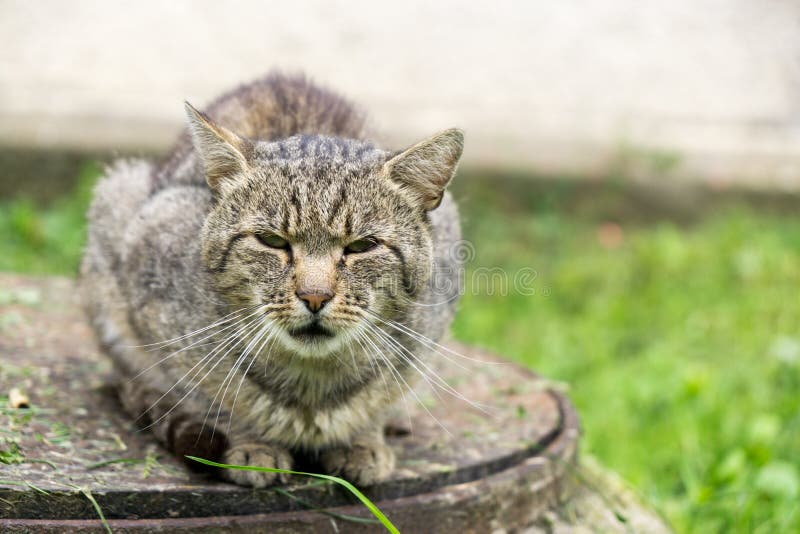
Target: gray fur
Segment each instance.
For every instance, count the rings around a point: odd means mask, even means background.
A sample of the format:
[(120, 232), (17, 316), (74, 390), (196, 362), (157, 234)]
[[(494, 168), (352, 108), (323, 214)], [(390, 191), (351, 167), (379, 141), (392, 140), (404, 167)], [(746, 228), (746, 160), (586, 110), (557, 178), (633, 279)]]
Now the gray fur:
[[(460, 238), (456, 206), (444, 189), (455, 171), (463, 140), (460, 130), (448, 130), (401, 152), (385, 151), (363, 137), (364, 116), (344, 99), (301, 78), (273, 74), (220, 97), (203, 114), (186, 105), (190, 128), (167, 159), (158, 166), (143, 161), (121, 162), (110, 168), (97, 187), (89, 216), (89, 237), (82, 268), (82, 287), (88, 313), (100, 340), (126, 381), (121, 393), (126, 409), (152, 427), (156, 436), (172, 450), (219, 456), (223, 461), (286, 467), (295, 453), (318, 454), (323, 466), (364, 485), (388, 477), (395, 460), (380, 431), (388, 413), (429, 355), (423, 343), (382, 321), (393, 320), (433, 340), (440, 340), (452, 320), (460, 267), (453, 248)], [(274, 482), (274, 475), (230, 470), (226, 475), (236, 483), (261, 486)], [(315, 316), (296, 295), (300, 288), (330, 298)], [(232, 319), (212, 329), (148, 350), (142, 346), (175, 339), (226, 319), (232, 312), (249, 318), (238, 324)], [(303, 335), (315, 317), (331, 337)], [(365, 237), (373, 248), (358, 253), (346, 247)], [(245, 324), (250, 328), (237, 344), (229, 334)], [(223, 347), (211, 358), (203, 359), (216, 347)], [(362, 338), (370, 335), (375, 347)]]

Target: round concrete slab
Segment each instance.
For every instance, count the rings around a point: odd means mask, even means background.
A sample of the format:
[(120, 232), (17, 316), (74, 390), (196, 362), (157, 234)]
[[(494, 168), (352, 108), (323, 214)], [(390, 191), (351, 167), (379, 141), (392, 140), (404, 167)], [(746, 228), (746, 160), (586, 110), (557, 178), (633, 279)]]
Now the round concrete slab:
[[(122, 412), (113, 393), (113, 374), (107, 361), (100, 355), (76, 301), (73, 281), (61, 278), (29, 278), (1, 275), (0, 286), (0, 396), (17, 387), (29, 396), (31, 408), (12, 408), (3, 401), (0, 413), (0, 470), (0, 529), (48, 531), (104, 529), (98, 519), (98, 506), (115, 532), (170, 530), (212, 531), (265, 529), (272, 532), (381, 530), (366, 510), (341, 488), (298, 477), (288, 486), (277, 489), (254, 490), (223, 483), (203, 474), (190, 471), (183, 461), (168, 454)], [(465, 360), (446, 352), (435, 360), (439, 373), (470, 402), (487, 405), (485, 412), (459, 398), (420, 389), (386, 431), (398, 457), (398, 468), (390, 480), (364, 490), (401, 530), (434, 532), (459, 528), (474, 531), (527, 526), (570, 493), (565, 475), (572, 467), (579, 435), (576, 414), (566, 398), (533, 373), (477, 350), (450, 343), (451, 350), (486, 363)]]

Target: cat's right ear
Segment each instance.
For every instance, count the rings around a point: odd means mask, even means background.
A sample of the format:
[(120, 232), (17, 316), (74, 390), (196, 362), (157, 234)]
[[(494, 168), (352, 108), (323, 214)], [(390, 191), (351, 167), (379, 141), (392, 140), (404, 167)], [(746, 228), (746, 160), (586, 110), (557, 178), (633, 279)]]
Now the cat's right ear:
[(191, 104), (185, 101), (185, 108), (188, 118), (189, 128), (194, 146), (201, 158), (205, 173), (207, 182), (211, 190), (216, 193), (225, 181), (240, 176), (248, 167), (248, 158), (253, 148), (250, 141), (221, 126), (214, 123), (208, 116), (194, 108)]
[(453, 177), (463, 150), (464, 136), (460, 129), (454, 128), (436, 134), (429, 138), (412, 146), (394, 157), (384, 164), (384, 173), (410, 195), (418, 205), (429, 211), (438, 207), (442, 201), (445, 189)]

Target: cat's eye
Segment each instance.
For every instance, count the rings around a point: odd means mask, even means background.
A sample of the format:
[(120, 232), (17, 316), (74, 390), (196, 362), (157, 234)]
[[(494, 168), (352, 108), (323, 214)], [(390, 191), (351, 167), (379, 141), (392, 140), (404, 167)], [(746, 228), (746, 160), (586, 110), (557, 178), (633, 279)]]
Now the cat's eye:
[(287, 240), (275, 234), (263, 233), (265, 234), (256, 234), (256, 238), (263, 244), (269, 247), (279, 249), (285, 249), (289, 248), (289, 244)]
[(345, 253), (360, 253), (368, 251), (374, 248), (378, 245), (378, 241), (374, 238), (367, 238), (359, 239), (348, 244), (345, 248)]

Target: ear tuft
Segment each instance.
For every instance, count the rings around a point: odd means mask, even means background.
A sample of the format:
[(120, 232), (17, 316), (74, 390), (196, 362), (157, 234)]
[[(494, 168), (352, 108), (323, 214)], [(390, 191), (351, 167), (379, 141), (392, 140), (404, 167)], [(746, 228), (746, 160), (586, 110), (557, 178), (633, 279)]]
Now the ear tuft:
[(195, 148), (200, 156), (205, 172), (207, 182), (212, 191), (217, 192), (220, 186), (224, 181), (237, 177), (248, 168), (247, 160), (252, 150), (252, 145), (248, 140), (221, 126), (216, 124), (205, 114), (197, 110), (189, 103), (185, 101), (185, 108), (188, 118), (189, 128)]
[(453, 128), (439, 133), (410, 147), (384, 164), (384, 173), (406, 191), (426, 210), (433, 210), (441, 203), (445, 189), (454, 175), (463, 150), (464, 137), (462, 130)]

